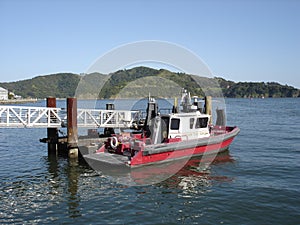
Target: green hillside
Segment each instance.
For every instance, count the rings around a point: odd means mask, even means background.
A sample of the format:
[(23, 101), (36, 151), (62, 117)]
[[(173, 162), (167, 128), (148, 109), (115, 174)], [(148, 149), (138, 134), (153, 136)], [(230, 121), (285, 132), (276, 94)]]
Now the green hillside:
[(83, 76), (77, 74), (67, 73), (61, 73), (36, 77), (31, 79), (13, 82), (0, 83), (0, 87), (7, 89), (25, 98), (29, 97), (34, 98), (45, 98), (51, 96), (59, 98), (74, 97), (76, 92), (78, 97), (91, 98), (130, 98), (146, 96), (150, 93), (154, 96), (163, 97), (171, 97), (179, 93), (181, 88), (188, 89), (194, 95), (202, 96), (209, 95), (216, 97), (230, 97), (234, 98), (255, 97), (300, 97), (300, 90), (293, 87), (273, 82), (237, 82), (229, 81), (219, 77), (215, 78), (208, 78), (185, 74), (172, 72), (162, 69), (159, 70), (146, 67), (137, 67), (127, 70), (120, 70), (108, 75), (104, 75), (99, 73), (94, 73)]
[(29, 97), (34, 98), (44, 98), (52, 96), (59, 98), (69, 97), (74, 96), (75, 91), (78, 83), (80, 79), (80, 76), (75, 74), (69, 73), (58, 73), (60, 74), (55, 74), (43, 76), (39, 76), (31, 79), (14, 82), (4, 83), (0, 83), (0, 87), (4, 88), (15, 93), (15, 94), (20, 95), (25, 98)]
[(240, 82), (236, 83), (231, 81), (228, 81), (222, 78), (216, 78), (219, 82), (223, 92), (224, 96), (233, 98), (254, 97), (254, 98), (259, 97), (271, 97), (275, 98), (282, 97), (300, 97), (300, 90), (288, 85), (282, 85), (278, 83), (274, 82)]

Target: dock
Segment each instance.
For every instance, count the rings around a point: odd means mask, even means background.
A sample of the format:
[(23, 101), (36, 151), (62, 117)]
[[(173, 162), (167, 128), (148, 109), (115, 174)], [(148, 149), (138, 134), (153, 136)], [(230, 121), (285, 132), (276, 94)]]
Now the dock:
[[(63, 152), (67, 152), (70, 158), (78, 158), (80, 153), (78, 149), (84, 152), (89, 153), (96, 150), (102, 144), (106, 137), (111, 135), (115, 128), (122, 129), (126, 129), (131, 128), (140, 117), (140, 111), (120, 110), (114, 110), (113, 104), (107, 104), (105, 110), (99, 109), (77, 109), (77, 98), (67, 98), (66, 101), (67, 105), (66, 109), (56, 107), (56, 98), (50, 97), (46, 99), (46, 107), (37, 107), (6, 105), (0, 105), (0, 128), (47, 128), (47, 137), (39, 139), (40, 141), (48, 144), (48, 154), (57, 154)], [(86, 128), (87, 132), (86, 136), (78, 136), (78, 128)], [(67, 134), (64, 136), (59, 136), (59, 129), (67, 127)], [(104, 128), (104, 134), (99, 135), (96, 130), (99, 128)]]

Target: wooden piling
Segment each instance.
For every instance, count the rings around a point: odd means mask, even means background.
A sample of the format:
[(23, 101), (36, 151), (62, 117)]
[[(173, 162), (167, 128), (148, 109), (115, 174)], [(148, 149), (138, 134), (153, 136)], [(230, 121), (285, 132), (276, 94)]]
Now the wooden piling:
[(225, 110), (223, 109), (216, 109), (217, 118), (216, 121), (216, 125), (219, 126), (226, 126), (226, 119)]
[(174, 104), (172, 108), (172, 113), (178, 113), (179, 112), (178, 105), (178, 101), (176, 96), (174, 99)]
[[(50, 155), (57, 154), (58, 144), (58, 132), (57, 128), (47, 128), (47, 132), (48, 146), (48, 154)], [(56, 98), (52, 97), (48, 97), (46, 101), (47, 107), (52, 108), (56, 108)], [(50, 116), (51, 118), (51, 115)]]
[(207, 114), (211, 116), (209, 122), (209, 124), (212, 124), (212, 97), (210, 96), (205, 96), (205, 114)]
[(75, 98), (68, 98), (67, 101), (67, 131), (68, 135), (67, 139), (68, 145), (68, 152), (69, 158), (78, 158), (78, 137), (77, 118), (77, 99)]

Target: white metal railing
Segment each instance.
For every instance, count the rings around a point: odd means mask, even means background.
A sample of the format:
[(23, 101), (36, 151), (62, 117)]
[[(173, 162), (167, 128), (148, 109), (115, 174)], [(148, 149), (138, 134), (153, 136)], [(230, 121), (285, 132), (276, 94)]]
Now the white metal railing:
[(134, 120), (138, 119), (139, 113), (139, 111), (119, 110), (108, 110), (86, 109), (78, 109), (77, 122), (78, 127), (82, 127), (109, 128), (109, 127), (114, 128), (118, 127), (119, 128), (129, 128), (132, 124)]
[(0, 106), (0, 127), (47, 127), (51, 128), (60, 127), (62, 120), (58, 113), (62, 110), (58, 108), (34, 107), (10, 106)]
[[(37, 128), (59, 128), (67, 125), (67, 111), (60, 108), (34, 107), (9, 106), (0, 106), (0, 127), (14, 127)], [(139, 111), (119, 110), (108, 110), (86, 109), (78, 109), (77, 114), (77, 126), (87, 128), (103, 128), (107, 127), (116, 128), (128, 128), (132, 125), (133, 121), (138, 120), (140, 115)]]

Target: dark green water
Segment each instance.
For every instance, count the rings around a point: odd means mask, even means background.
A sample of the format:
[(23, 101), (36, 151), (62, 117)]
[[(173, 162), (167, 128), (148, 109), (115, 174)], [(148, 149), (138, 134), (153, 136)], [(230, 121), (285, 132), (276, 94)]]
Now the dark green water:
[[(45, 129), (0, 129), (0, 224), (115, 224), (184, 224), (300, 224), (300, 99), (226, 99), (227, 113), (227, 120), (229, 125), (238, 125), (242, 130), (232, 144), (228, 153), (217, 158), (215, 162), (204, 172), (188, 166), (168, 179), (156, 184), (144, 186), (128, 186), (118, 183), (106, 176), (97, 174), (85, 162), (73, 163), (62, 157), (48, 157), (46, 145), (37, 141), (47, 135)], [(44, 101), (35, 105), (44, 105)]]

